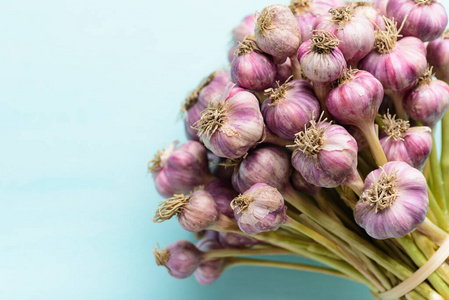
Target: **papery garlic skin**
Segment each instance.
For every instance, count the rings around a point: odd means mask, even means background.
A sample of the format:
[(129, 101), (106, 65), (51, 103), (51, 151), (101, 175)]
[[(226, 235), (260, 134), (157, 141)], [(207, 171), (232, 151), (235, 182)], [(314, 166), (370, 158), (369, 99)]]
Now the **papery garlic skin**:
[(280, 147), (267, 144), (257, 148), (249, 153), (248, 155), (240, 164), (237, 171), (232, 175), (232, 183), (234, 187), (238, 192), (243, 193), (256, 183), (264, 183), (269, 185), (278, 189), (282, 189), (288, 181), (290, 169), (290, 156)]
[(447, 29), (441, 37), (435, 40), (430, 42), (427, 46), (427, 60), (430, 65), (433, 66), (435, 72), (438, 79), (449, 83), (449, 29)]
[[(217, 280), (220, 276), (223, 271), (226, 264), (224, 258), (217, 258), (219, 259), (208, 260), (201, 263), (195, 271), (194, 275), (196, 279), (200, 284), (207, 285), (211, 284)], [(205, 252), (211, 250), (218, 250), (223, 248), (217, 240), (218, 234), (212, 238), (207, 235), (200, 240), (196, 245), (199, 250)]]
[(230, 182), (221, 179), (217, 179), (210, 182), (204, 187), (204, 190), (210, 193), (216, 205), (217, 210), (221, 213), (231, 218), (234, 216), (233, 211), (230, 206), (231, 201), (239, 194), (235, 191)]
[(312, 135), (316, 136), (321, 130), (322, 136), (318, 142), (317, 140), (315, 145), (300, 147), (293, 152), (291, 162), (293, 166), (303, 177), (308, 182), (317, 186), (329, 188), (337, 187), (353, 174), (357, 166), (357, 144), (355, 140), (342, 126), (336, 125), (332, 125), (326, 122), (319, 122), (316, 126), (308, 129), (317, 131)]
[(249, 248), (255, 245), (260, 243), (259, 241), (255, 239), (241, 234), (229, 232), (225, 233), (220, 233), (218, 238), (221, 245), (225, 248)]
[(448, 84), (440, 80), (433, 80), (429, 77), (429, 81), (425, 83), (419, 84), (409, 91), (408, 91), (403, 100), (404, 109), (411, 118), (429, 127), (433, 128), (446, 112), (449, 106), (449, 88)]
[[(443, 5), (433, 0), (424, 1), (402, 0), (389, 0), (386, 9), (386, 15), (390, 18), (394, 18), (402, 27), (401, 33), (405, 36), (413, 36), (422, 40), (423, 42), (435, 40), (442, 34), (445, 29), (448, 22), (448, 18)], [(403, 26), (402, 24), (405, 18), (406, 19)]]
[(156, 248), (154, 251), (155, 256), (157, 265), (162, 265), (166, 267), (170, 275), (174, 277), (179, 279), (183, 279), (188, 277), (193, 274), (200, 264), (202, 260), (203, 256), (203, 252), (197, 249), (195, 245), (188, 241), (184, 240), (179, 240), (167, 246), (165, 250), (159, 251)]
[(214, 72), (202, 81), (198, 87), (198, 88), (191, 92), (185, 101), (182, 110), (185, 114), (185, 128), (188, 139), (192, 140), (199, 141), (199, 137), (197, 135), (197, 130), (191, 127), (201, 118), (201, 112), (208, 107), (209, 103), (214, 100), (219, 98), (220, 95), (225, 87), (229, 83), (230, 72), (223, 70), (219, 70)]
[(378, 11), (374, 6), (374, 2), (356, 2), (354, 7), (352, 8), (352, 12), (355, 16), (359, 16), (367, 18), (370, 21), (376, 31), (377, 28), (384, 29), (385, 25), (381, 16), (382, 15), (384, 14), (380, 13), (380, 15)]
[[(346, 60), (347, 64), (356, 67), (358, 62), (372, 50), (374, 42), (374, 28), (372, 23), (365, 17), (358, 15), (354, 15), (349, 6), (332, 9), (328, 12), (334, 12), (319, 17), (314, 21), (313, 28), (315, 30), (325, 30), (333, 33), (340, 42), (338, 45), (338, 49), (342, 52)], [(342, 13), (346, 15), (346, 19), (342, 20), (336, 19), (335, 15), (341, 16)]]
[(280, 226), (286, 222), (287, 218), (286, 212), (287, 208), (284, 204), (284, 200), (282, 194), (275, 188), (263, 183), (256, 183), (242, 195), (233, 200), (232, 205), (234, 209), (234, 214), (239, 227), (244, 233), (251, 234), (256, 234), (262, 232), (277, 230)]
[(236, 42), (240, 42), (244, 40), (245, 36), (252, 34), (254, 34), (255, 24), (255, 20), (257, 17), (253, 15), (248, 15), (243, 19), (241, 23), (232, 30), (233, 41)]
[(300, 16), (296, 14), (296, 18), (300, 26), (301, 37), (303, 41), (305, 41), (311, 38), (312, 34), (312, 27), (313, 23), (317, 17), (315, 14), (311, 13), (305, 13)]
[(237, 158), (242, 156), (262, 138), (264, 125), (262, 115), (260, 111), (258, 99), (252, 94), (240, 88), (235, 88), (231, 82), (222, 93), (219, 100), (210, 104), (207, 110), (203, 111), (202, 118), (197, 122), (196, 127), (199, 131), (199, 135), (205, 146), (216, 155), (220, 157), (231, 158)]
[(427, 66), (426, 55), (426, 50), (422, 41), (414, 37), (406, 37), (396, 42), (396, 46), (389, 53), (380, 53), (376, 50), (371, 51), (367, 56), (360, 61), (358, 67), (369, 72), (382, 83), (384, 90), (393, 92), (404, 91), (412, 87), (416, 81), (424, 72)]
[(301, 192), (306, 193), (313, 195), (316, 195), (321, 189), (321, 188), (306, 181), (304, 178), (301, 174), (301, 173), (294, 169), (291, 175), (291, 182), (293, 187), (297, 190)]
[(232, 63), (233, 59), (234, 61), (235, 56), (234, 54), (237, 49), (238, 49), (239, 45), (237, 44), (233, 44), (229, 49), (227, 54), (227, 58), (229, 63)]
[[(365, 189), (360, 200), (356, 204), (354, 210), (354, 217), (358, 225), (365, 229), (369, 236), (378, 239), (399, 238), (404, 236), (414, 230), (425, 220), (429, 204), (427, 192), (427, 185), (426, 180), (421, 172), (404, 162), (399, 162), (393, 161), (385, 164), (380, 168), (373, 171), (368, 175), (365, 181)], [(371, 199), (369, 192), (379, 180), (387, 182), (390, 188), (386, 190), (379, 202), (371, 202), (365, 199)], [(380, 205), (380, 201), (385, 200), (388, 195), (392, 201), (388, 201), (386, 205)]]
[(210, 172), (208, 165), (207, 152), (203, 145), (195, 141), (188, 141), (176, 149), (177, 141), (168, 149), (160, 152), (148, 165), (155, 183), (155, 186), (160, 195), (166, 198), (176, 194), (188, 194), (195, 187), (199, 185), (205, 184), (213, 178)]
[(270, 86), (273, 88), (277, 88), (278, 86), (276, 82), (278, 82), (281, 84), (286, 83), (284, 82), (292, 76), (291, 61), (288, 57), (285, 62), (281, 64), (277, 64), (276, 67), (276, 73), (274, 81), (272, 85)]
[(188, 201), (178, 215), (178, 221), (182, 228), (190, 232), (199, 232), (208, 228), (214, 224), (219, 217), (219, 213), (216, 206), (214, 199), (210, 193), (204, 190), (197, 190), (192, 193), (189, 198)]
[(297, 20), (300, 26), (301, 35), (302, 41), (309, 40), (312, 36), (312, 28), (314, 20), (319, 16), (327, 13), (330, 8), (340, 6), (343, 4), (339, 1), (320, 0), (308, 1), (304, 1), (292, 0), (289, 6), (290, 9)]
[(314, 48), (312, 39), (302, 43), (297, 52), (297, 57), (300, 63), (303, 72), (307, 78), (314, 82), (325, 83), (329, 83), (337, 79), (341, 74), (347, 65), (343, 54), (337, 46), (326, 52), (322, 52)]
[(304, 130), (305, 126), (313, 119), (316, 119), (320, 113), (320, 105), (313, 91), (311, 84), (304, 80), (297, 79), (288, 82), (276, 89), (271, 89), (268, 93), (268, 98), (263, 102), (261, 110), (268, 128), (278, 136), (285, 139), (293, 140), (297, 132)]
[(374, 8), (375, 8), (379, 11), (379, 15), (383, 16), (384, 14), (385, 16), (387, 15), (386, 10), (387, 5), (389, 0), (374, 0)]
[(419, 170), (422, 170), (426, 161), (430, 154), (432, 146), (432, 142), (431, 129), (426, 126), (417, 126), (415, 127), (411, 127), (402, 133), (400, 137), (396, 139), (383, 132), (380, 139), (381, 146), (386, 156), (389, 161), (402, 161)]
[(383, 99), (384, 93), (382, 85), (374, 76), (367, 72), (356, 70), (347, 70), (344, 77), (338, 86), (331, 90), (326, 99), (326, 106), (329, 112), (336, 121), (342, 124), (348, 125), (359, 126), (364, 123), (373, 123)]
[(275, 78), (276, 72), (276, 67), (271, 56), (269, 56), (258, 50), (258, 48), (254, 41), (246, 38), (239, 46), (239, 47), (236, 51), (236, 56), (233, 60), (231, 66), (231, 78), (234, 83), (241, 87), (252, 90), (262, 90), (271, 86)]
[(294, 16), (288, 7), (280, 4), (266, 6), (261, 12), (257, 20), (255, 31), (255, 33), (257, 44), (264, 52), (273, 56), (280, 62), (284, 62), (286, 58), (290, 57), (295, 54), (301, 42), (300, 27)]

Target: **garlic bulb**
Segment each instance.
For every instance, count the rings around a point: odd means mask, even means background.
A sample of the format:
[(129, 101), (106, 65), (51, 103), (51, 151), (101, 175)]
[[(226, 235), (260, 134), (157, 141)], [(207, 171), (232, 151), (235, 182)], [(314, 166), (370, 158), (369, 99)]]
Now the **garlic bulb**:
[(303, 177), (308, 182), (316, 186), (329, 188), (338, 186), (353, 174), (357, 166), (357, 144), (355, 140), (342, 126), (336, 125), (323, 121), (316, 122), (311, 120), (311, 125), (304, 131), (297, 133), (294, 146), (298, 148), (293, 151), (291, 162), (293, 166)]
[(365, 229), (369, 236), (377, 239), (400, 238), (414, 230), (425, 220), (429, 204), (427, 192), (427, 185), (426, 180), (421, 172), (404, 162), (393, 161), (385, 164), (380, 168), (373, 171), (368, 175), (365, 181), (364, 191), (354, 209), (354, 216), (358, 225)]
[(209, 105), (207, 109), (203, 111), (201, 119), (195, 124), (198, 134), (206, 147), (219, 157), (232, 158), (237, 158), (242, 156), (259, 141), (262, 136), (264, 127), (263, 118), (260, 111), (258, 99), (252, 94), (240, 88), (236, 88), (234, 83), (229, 83), (217, 101), (212, 101)]
[(234, 214), (240, 229), (247, 234), (255, 234), (261, 232), (276, 230), (287, 220), (286, 212), (287, 208), (284, 204), (284, 200), (282, 194), (275, 188), (263, 183), (257, 183), (241, 195), (237, 197), (231, 202), (231, 206), (234, 210)]

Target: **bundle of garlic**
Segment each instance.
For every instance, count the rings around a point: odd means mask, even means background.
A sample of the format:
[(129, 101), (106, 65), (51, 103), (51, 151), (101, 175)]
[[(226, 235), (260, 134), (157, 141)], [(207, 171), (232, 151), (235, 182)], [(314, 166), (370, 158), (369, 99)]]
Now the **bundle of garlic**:
[[(270, 5), (255, 15), (246, 17), (233, 31), (234, 44), (229, 52), (230, 70), (219, 70), (212, 73), (188, 96), (182, 108), (188, 142), (159, 152), (148, 165), (159, 193), (167, 199), (160, 203), (154, 218), (154, 222), (162, 222), (176, 216), (182, 228), (201, 237), (196, 245), (186, 241), (178, 241), (154, 252), (157, 264), (165, 266), (173, 277), (185, 278), (193, 274), (201, 284), (212, 284), (226, 268), (238, 265), (253, 265), (294, 269), (335, 275), (366, 284), (375, 297), (383, 299), (449, 299), (449, 208), (449, 115), (444, 115), (449, 106), (449, 31), (445, 29), (448, 20), (444, 8), (433, 0), (396, 0), (352, 3), (346, 6), (338, 0), (292, 0), (290, 6)], [(315, 260), (327, 266), (323, 267), (257, 259), (256, 255), (275, 255), (279, 254), (297, 255)], [(437, 154), (433, 129), (442, 118), (443, 133), (441, 159)]]

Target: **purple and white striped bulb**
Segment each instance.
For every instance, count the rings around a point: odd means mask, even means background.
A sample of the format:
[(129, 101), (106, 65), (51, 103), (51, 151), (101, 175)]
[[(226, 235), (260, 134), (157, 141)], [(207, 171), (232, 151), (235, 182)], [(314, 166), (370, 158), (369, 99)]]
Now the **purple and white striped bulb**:
[(354, 208), (354, 215), (356, 223), (363, 228), (364, 228), (368, 235), (376, 239), (400, 238), (414, 230), (425, 220), (429, 204), (427, 192), (427, 185), (426, 180), (421, 172), (404, 162), (391, 161), (385, 164), (380, 168), (373, 171), (368, 175), (365, 181), (364, 191)]
[(170, 148), (159, 151), (157, 155), (148, 163), (148, 168), (151, 173), (154, 180), (157, 191), (164, 197), (170, 197), (175, 194), (189, 193), (196, 186), (205, 184), (214, 179), (209, 169), (208, 164), (207, 152), (203, 145), (195, 141), (188, 141), (176, 149), (177, 141), (172, 144)]
[(244, 233), (251, 234), (256, 234), (262, 232), (277, 230), (280, 226), (286, 222), (287, 218), (286, 212), (287, 208), (284, 204), (284, 200), (282, 194), (275, 188), (263, 183), (257, 183), (245, 192), (237, 197), (232, 201), (231, 206), (234, 210), (235, 219), (236, 219), (239, 227)]
[(357, 144), (354, 138), (341, 126), (328, 123), (324, 120), (319, 122), (311, 121), (311, 125), (304, 131), (298, 133), (295, 140), (294, 150), (291, 161), (293, 166), (303, 177), (308, 182), (316, 186), (330, 188), (339, 186), (341, 184), (355, 172), (357, 165)]

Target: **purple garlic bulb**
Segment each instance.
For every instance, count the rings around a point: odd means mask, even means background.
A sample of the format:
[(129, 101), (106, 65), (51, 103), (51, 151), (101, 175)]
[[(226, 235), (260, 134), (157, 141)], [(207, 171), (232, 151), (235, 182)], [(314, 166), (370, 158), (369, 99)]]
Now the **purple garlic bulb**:
[[(194, 272), (194, 275), (196, 279), (200, 284), (207, 285), (211, 284), (217, 280), (220, 276), (224, 269), (225, 265), (225, 259), (221, 258), (216, 259), (203, 261)], [(217, 240), (218, 236), (212, 238), (207, 235), (199, 241), (196, 246), (200, 250), (204, 252), (211, 250), (218, 250), (223, 248)]]
[(293, 187), (297, 190), (301, 192), (309, 194), (314, 195), (318, 194), (321, 189), (321, 188), (306, 181), (302, 175), (297, 170), (293, 170), (291, 177), (291, 182)]
[(353, 3), (352, 8), (352, 13), (356, 16), (361, 16), (367, 18), (373, 25), (374, 29), (385, 29), (385, 24), (381, 16), (384, 14), (379, 14), (378, 10), (374, 7), (374, 3), (370, 2), (360, 1), (361, 2), (357, 2)]
[(404, 91), (412, 87), (416, 81), (424, 72), (427, 66), (426, 55), (426, 50), (422, 41), (414, 37), (406, 37), (399, 40), (400, 35), (395, 22), (384, 17), (386, 27), (386, 31), (376, 30), (375, 49), (372, 51), (360, 61), (358, 67), (369, 72), (382, 83), (385, 91), (398, 92)]
[(221, 179), (217, 179), (210, 182), (205, 186), (204, 190), (210, 193), (214, 200), (217, 209), (220, 213), (232, 218), (234, 217), (234, 213), (230, 206), (231, 201), (239, 194), (235, 191), (230, 182)]
[(440, 80), (432, 80), (433, 75), (431, 67), (428, 67), (425, 73), (420, 77), (416, 86), (405, 94), (403, 101), (404, 108), (407, 113), (412, 119), (432, 128), (434, 127), (439, 120), (443, 117), (449, 106), (449, 88), (448, 84)]
[(201, 118), (201, 112), (206, 109), (211, 101), (218, 98), (227, 84), (229, 83), (229, 77), (230, 75), (228, 71), (220, 70), (213, 73), (203, 80), (197, 88), (189, 94), (185, 101), (181, 110), (185, 113), (185, 127), (186, 133), (189, 139), (199, 141), (196, 130), (192, 128), (193, 124)]
[(284, 63), (276, 65), (276, 74), (275, 79), (272, 85), (273, 89), (274, 88), (278, 87), (276, 83), (276, 82), (280, 82), (282, 84), (286, 82), (292, 75), (291, 61), (288, 57), (287, 59)]
[(242, 42), (247, 35), (249, 35), (254, 34), (255, 24), (255, 19), (258, 17), (253, 15), (247, 15), (242, 21), (239, 25), (232, 30), (233, 41), (237, 43), (238, 42)]
[(295, 140), (295, 145), (297, 148), (293, 152), (291, 161), (293, 166), (303, 177), (307, 182), (320, 187), (332, 188), (340, 185), (355, 172), (357, 165), (357, 144), (354, 138), (341, 126), (328, 123), (324, 121), (317, 122), (311, 121), (311, 125), (304, 131), (298, 133)]
[(300, 63), (302, 70), (306, 77), (313, 82), (326, 83), (330, 83), (338, 78), (346, 67), (346, 61), (341, 50), (336, 46), (339, 44), (339, 40), (331, 33), (327, 31), (314, 31), (311, 39), (302, 43), (297, 52), (297, 57)]
[(257, 183), (241, 195), (240, 195), (232, 201), (231, 206), (234, 210), (235, 218), (237, 221), (239, 227), (244, 233), (251, 234), (256, 234), (262, 232), (277, 230), (280, 226), (286, 222), (287, 218), (286, 212), (287, 208), (284, 204), (284, 200), (282, 194), (275, 188), (263, 183)]
[(329, 112), (336, 121), (342, 124), (351, 125), (358, 127), (369, 126), (373, 124), (384, 96), (382, 84), (372, 75), (368, 72), (360, 71), (356, 69), (346, 69), (337, 81), (337, 85), (328, 95), (326, 101), (326, 106)]
[(289, 180), (290, 164), (289, 155), (280, 147), (267, 144), (257, 148), (249, 153), (240, 163), (236, 172), (234, 172), (232, 179), (232, 183), (234, 187), (238, 192), (243, 193), (256, 183), (264, 183), (269, 185), (278, 189), (282, 189)]
[(277, 135), (282, 138), (290, 140), (294, 139), (296, 133), (303, 130), (310, 120), (316, 119), (320, 112), (320, 105), (314, 94), (312, 87), (306, 80), (295, 79), (297, 80), (288, 81), (282, 85), (275, 89), (271, 88), (266, 91), (267, 98), (262, 105), (262, 113), (265, 121), (269, 129)]
[(227, 56), (229, 63), (233, 63), (232, 62), (235, 57), (234, 53), (236, 52), (239, 46), (238, 44), (233, 44), (229, 49), (227, 55)]
[(431, 129), (426, 126), (422, 126), (410, 127), (409, 122), (396, 118), (388, 113), (383, 116), (384, 128), (384, 132), (381, 136), (380, 141), (383, 150), (386, 156), (389, 161), (402, 161), (407, 163), (413, 167), (420, 170), (422, 169), (431, 151), (432, 145)]
[(315, 19), (319, 16), (328, 13), (329, 9), (336, 6), (340, 6), (340, 3), (336, 4), (335, 1), (321, 0), (292, 0), (289, 7), (293, 14), (296, 18), (300, 26), (301, 36), (302, 40), (305, 41), (311, 39), (312, 35), (312, 26)]
[(258, 99), (252, 94), (240, 88), (236, 88), (233, 83), (229, 83), (217, 101), (210, 102), (208, 108), (202, 112), (202, 118), (195, 124), (198, 134), (206, 147), (216, 155), (220, 157), (231, 158), (237, 158), (242, 156), (259, 141), (262, 136), (264, 127), (263, 118), (260, 111)]
[(386, 15), (390, 18), (394, 18), (402, 28), (401, 33), (405, 36), (413, 36), (422, 40), (423, 42), (435, 40), (442, 34), (445, 29), (448, 22), (448, 18), (443, 5), (434, 0), (389, 0), (386, 9)]
[(329, 10), (329, 14), (319, 17), (314, 21), (313, 30), (325, 30), (334, 34), (339, 41), (338, 48), (343, 54), (348, 64), (356, 68), (358, 62), (372, 50), (374, 42), (374, 29), (373, 25), (366, 17), (358, 15), (353, 15), (352, 6), (333, 8)]
[(262, 90), (271, 86), (276, 75), (276, 67), (271, 56), (264, 54), (259, 48), (254, 40), (250, 37), (246, 37), (239, 45), (239, 46), (235, 53), (236, 56), (233, 60), (231, 66), (231, 78), (234, 83), (241, 87), (252, 90)]
[(223, 232), (219, 234), (219, 241), (221, 245), (225, 248), (249, 248), (255, 245), (260, 243), (259, 241), (255, 239), (241, 234), (230, 232)]
[(204, 190), (198, 189), (188, 196), (181, 194), (176, 194), (172, 197), (160, 202), (153, 221), (159, 223), (169, 219), (176, 215), (182, 228), (190, 232), (199, 232), (212, 227), (220, 216), (213, 198), (210, 193)]
[(200, 240), (196, 243), (196, 247), (201, 250), (202, 245), (208, 243), (215, 243), (218, 241), (219, 237), (219, 232), (218, 232), (214, 230), (204, 230), (204, 231), (196, 233), (195, 236)]
[(225, 269), (226, 265), (226, 259), (216, 259), (214, 260), (209, 260), (201, 263), (194, 273), (195, 279), (196, 277), (197, 282), (203, 285), (208, 285), (214, 283), (218, 279)]
[(157, 155), (148, 163), (148, 167), (153, 177), (157, 191), (164, 197), (171, 197), (173, 194), (188, 193), (195, 187), (206, 183), (213, 179), (208, 166), (207, 152), (203, 145), (195, 141), (188, 141), (175, 150), (178, 143), (176, 140), (171, 147), (165, 150), (159, 151)]
[(430, 42), (427, 46), (427, 59), (429, 64), (433, 66), (437, 78), (449, 84), (449, 67), (448, 69), (449, 63), (449, 29), (447, 29), (440, 38)]
[(385, 16), (387, 15), (386, 11), (387, 3), (388, 5), (388, 0), (374, 0), (374, 8), (378, 10), (380, 16)]
[(400, 238), (414, 230), (425, 220), (429, 204), (427, 192), (427, 185), (426, 180), (421, 172), (404, 162), (391, 161), (385, 164), (380, 168), (373, 171), (368, 175), (365, 181), (364, 191), (354, 209), (354, 215), (356, 223), (366, 230), (367, 234), (376, 239)]
[(288, 7), (280, 4), (267, 6), (262, 10), (257, 20), (255, 31), (255, 33), (257, 44), (264, 52), (271, 55), (276, 58), (278, 62), (284, 62), (286, 58), (290, 57), (295, 54), (301, 42), (300, 27), (294, 16)]
[(200, 264), (202, 260), (203, 256), (203, 252), (197, 249), (195, 245), (188, 241), (184, 240), (179, 240), (167, 246), (167, 248), (163, 250), (154, 249), (153, 252), (158, 266), (165, 266), (171, 276), (179, 279), (183, 279), (188, 277), (193, 274)]

